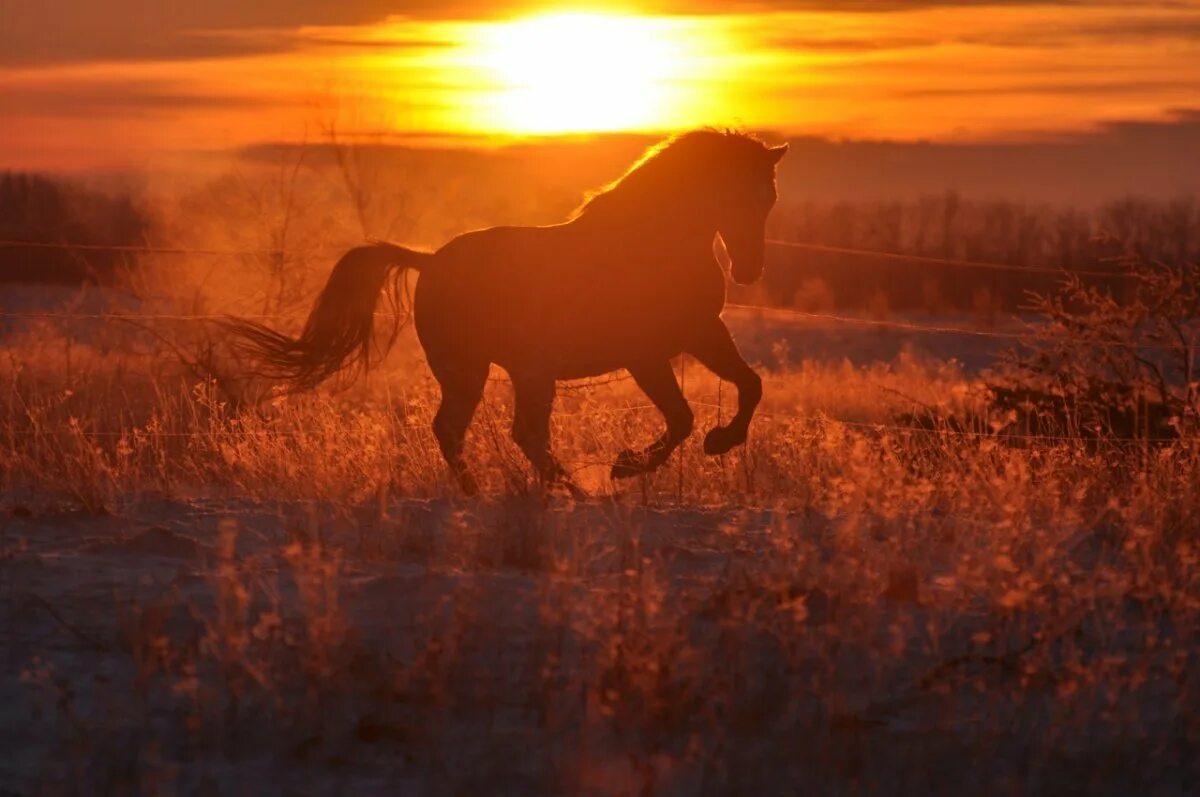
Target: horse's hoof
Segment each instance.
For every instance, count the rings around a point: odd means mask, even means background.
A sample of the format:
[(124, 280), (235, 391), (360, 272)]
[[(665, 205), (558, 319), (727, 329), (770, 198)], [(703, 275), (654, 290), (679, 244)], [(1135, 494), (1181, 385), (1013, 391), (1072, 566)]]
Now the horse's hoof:
[(712, 456), (720, 455), (745, 442), (746, 434), (730, 427), (715, 427), (705, 436), (703, 447), (705, 454)]
[(615, 480), (630, 478), (645, 472), (645, 465), (634, 451), (627, 449), (620, 453), (612, 467), (610, 473), (611, 478)]

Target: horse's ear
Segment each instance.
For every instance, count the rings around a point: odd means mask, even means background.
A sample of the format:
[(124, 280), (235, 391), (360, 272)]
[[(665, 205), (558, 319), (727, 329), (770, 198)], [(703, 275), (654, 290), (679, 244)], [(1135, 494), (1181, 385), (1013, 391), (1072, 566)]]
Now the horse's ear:
[(788, 144), (786, 143), (775, 147), (769, 147), (767, 150), (772, 164), (777, 164), (788, 151)]

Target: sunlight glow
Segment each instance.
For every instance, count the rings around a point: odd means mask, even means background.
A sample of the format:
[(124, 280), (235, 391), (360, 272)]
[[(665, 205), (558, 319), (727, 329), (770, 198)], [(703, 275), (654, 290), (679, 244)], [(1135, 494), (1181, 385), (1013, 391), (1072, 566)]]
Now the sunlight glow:
[(643, 129), (670, 126), (682, 111), (686, 92), (679, 84), (697, 58), (689, 38), (670, 19), (586, 12), (561, 12), (481, 26), (471, 47), (470, 61), (481, 71), (481, 80), (488, 88), (479, 95), (478, 112), (484, 127), (516, 133), (557, 133)]
[(490, 146), (528, 137), (627, 131), (659, 135), (705, 125), (832, 138), (992, 142), (1107, 130), (1115, 120), (1176, 124), (1197, 102), (1195, 30), (1200, 26), (1200, 0), (1148, 4), (914, 3), (852, 3), (843, 11), (836, 4), (708, 3), (705, 13), (686, 14), (686, 4), (644, 3), (643, 8), (677, 8), (676, 14), (639, 13), (633, 0), (562, 0), (591, 5), (504, 19), (496, 9), (522, 4), (465, 3), (452, 8), (479, 12), (402, 14), (367, 24), (306, 25), (285, 29), (251, 28), (232, 32), (205, 57), (73, 58), (0, 64), (0, 166), (27, 169), (86, 169), (109, 163), (137, 163), (169, 153), (186, 160), (199, 152), (280, 140), (311, 141), (315, 132), (335, 127), (342, 138), (453, 146)]

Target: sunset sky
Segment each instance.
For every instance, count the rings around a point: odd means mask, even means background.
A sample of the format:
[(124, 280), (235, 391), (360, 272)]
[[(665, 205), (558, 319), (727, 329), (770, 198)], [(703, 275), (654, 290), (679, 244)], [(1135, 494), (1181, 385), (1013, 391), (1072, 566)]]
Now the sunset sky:
[(0, 19), (0, 168), (72, 169), (147, 164), (166, 156), (227, 150), (261, 142), (321, 139), (332, 127), (343, 135), (402, 141), (452, 139), (483, 144), (531, 135), (634, 130), (656, 132), (707, 124), (856, 139), (979, 141), (1042, 139), (1117, 121), (1156, 121), (1200, 106), (1200, 0), (1161, 2), (974, 3), (867, 0), (844, 2), (699, 2), (490, 4), (473, 0), (324, 0), (212, 0), (202, 3), (179, 0), (4, 0)]

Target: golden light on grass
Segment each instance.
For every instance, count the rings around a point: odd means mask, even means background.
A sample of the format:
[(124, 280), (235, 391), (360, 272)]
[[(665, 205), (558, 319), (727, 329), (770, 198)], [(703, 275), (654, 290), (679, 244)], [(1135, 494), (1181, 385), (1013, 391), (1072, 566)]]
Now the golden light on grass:
[(697, 35), (688, 19), (591, 12), (559, 12), (475, 26), (460, 53), (463, 64), (477, 71), (480, 87), (472, 104), (475, 126), (508, 133), (539, 134), (668, 128), (686, 124), (695, 110), (687, 83), (712, 53), (712, 39)]

